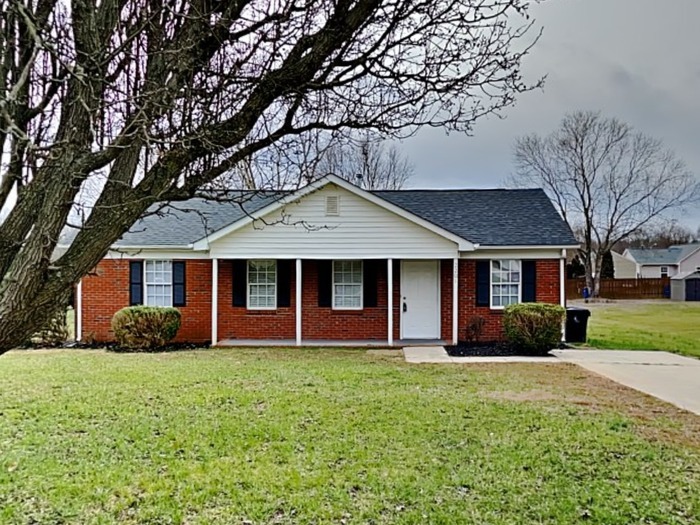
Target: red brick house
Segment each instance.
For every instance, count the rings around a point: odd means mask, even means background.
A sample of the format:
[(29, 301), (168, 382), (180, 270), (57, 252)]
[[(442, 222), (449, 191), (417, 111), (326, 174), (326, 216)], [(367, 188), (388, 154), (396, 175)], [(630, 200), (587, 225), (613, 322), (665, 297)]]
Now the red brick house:
[(178, 307), (182, 313), (182, 325), (176, 340), (220, 345), (356, 343), (397, 346), (415, 341), (454, 342), (465, 338), (467, 325), (475, 315), (485, 319), (484, 339), (500, 339), (503, 306), (517, 302), (564, 303), (564, 264), (567, 250), (578, 246), (571, 232), (542, 190), (445, 190), (365, 191), (333, 175), (293, 192), (263, 192), (251, 194), (238, 203), (196, 199), (171, 205), (161, 213), (145, 217), (123, 236), (104, 260), (78, 285), (76, 297), (76, 333), (79, 340), (107, 341), (113, 338), (109, 324), (114, 313), (125, 306), (139, 304)]

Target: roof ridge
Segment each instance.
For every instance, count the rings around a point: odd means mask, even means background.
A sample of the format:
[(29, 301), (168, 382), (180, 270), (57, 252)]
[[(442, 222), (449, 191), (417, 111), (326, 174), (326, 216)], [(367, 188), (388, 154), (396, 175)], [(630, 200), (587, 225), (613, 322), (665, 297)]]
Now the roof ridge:
[(444, 189), (434, 188), (427, 188), (423, 189), (417, 188), (412, 188), (408, 189), (388, 190), (370, 190), (370, 193), (399, 193), (422, 192), (495, 192), (493, 191), (504, 192), (533, 192), (531, 191), (543, 192), (543, 188), (461, 188), (463, 189), (455, 188), (448, 188)]

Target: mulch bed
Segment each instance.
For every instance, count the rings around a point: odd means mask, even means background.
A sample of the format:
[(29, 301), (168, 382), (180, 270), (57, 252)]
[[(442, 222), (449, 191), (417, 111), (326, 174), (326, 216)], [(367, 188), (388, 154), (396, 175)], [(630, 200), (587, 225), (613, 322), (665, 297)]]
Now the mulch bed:
[[(461, 342), (456, 345), (445, 347), (446, 352), (453, 357), (488, 357), (511, 356), (522, 356), (531, 355), (506, 342)], [(571, 348), (562, 343), (558, 348)]]
[(115, 343), (94, 343), (68, 342), (61, 345), (49, 345), (39, 342), (30, 342), (17, 348), (22, 349), (27, 349), (68, 348), (92, 350), (106, 350), (110, 352), (121, 353), (155, 353), (185, 351), (204, 349), (208, 349), (210, 345), (207, 343), (170, 343), (161, 347), (151, 349), (137, 350), (127, 349), (122, 347)]
[(450, 346), (446, 346), (445, 349), (450, 356), (455, 357), (472, 357), (511, 356), (522, 355), (522, 352), (518, 352), (517, 348), (505, 342), (461, 342), (456, 345)]

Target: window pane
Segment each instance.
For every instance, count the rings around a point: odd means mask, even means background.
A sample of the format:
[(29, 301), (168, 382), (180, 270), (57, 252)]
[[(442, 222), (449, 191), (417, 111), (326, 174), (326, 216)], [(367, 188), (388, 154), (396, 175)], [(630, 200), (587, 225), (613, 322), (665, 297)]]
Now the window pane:
[(171, 261), (158, 261), (150, 260), (145, 262), (145, 273), (146, 304), (150, 306), (172, 306), (172, 265)]
[(248, 304), (249, 308), (276, 308), (276, 260), (248, 260)]
[(519, 301), (521, 276), (520, 271), (520, 260), (493, 260), (491, 264), (492, 299), (491, 303), (493, 307), (504, 307), (511, 304), (515, 304)]
[(344, 261), (333, 261), (333, 285), (334, 299), (333, 306), (336, 308), (361, 308), (362, 304), (362, 261)]

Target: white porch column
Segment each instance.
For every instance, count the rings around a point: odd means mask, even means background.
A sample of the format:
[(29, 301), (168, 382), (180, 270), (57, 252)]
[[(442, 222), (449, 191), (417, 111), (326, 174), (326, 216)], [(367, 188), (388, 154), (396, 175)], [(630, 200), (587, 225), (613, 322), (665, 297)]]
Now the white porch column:
[(393, 290), (394, 286), (393, 279), (393, 259), (387, 259), (387, 309), (388, 307), (387, 337), (388, 345), (393, 345), (393, 326), (394, 322), (393, 315)]
[(452, 277), (453, 283), (452, 295), (453, 300), (452, 317), (452, 342), (455, 346), (458, 342), (458, 331), (459, 293), (459, 258), (453, 258), (453, 273)]
[(211, 345), (214, 346), (218, 343), (218, 278), (219, 262), (216, 258), (212, 260), (212, 281), (211, 304)]
[(296, 259), (296, 274), (295, 281), (296, 287), (295, 303), (296, 337), (296, 346), (302, 346), (302, 259)]
[[(565, 269), (567, 254), (566, 249), (563, 249), (560, 261), (560, 303), (562, 307), (566, 308), (566, 290), (565, 283), (566, 274)], [(566, 341), (566, 314), (562, 320), (561, 335), (561, 341), (564, 342)]]
[(75, 303), (75, 341), (81, 341), (82, 337), (82, 279), (78, 281), (76, 288)]
[(561, 306), (566, 307), (566, 286), (565, 288), (566, 280), (566, 275), (565, 268), (567, 253), (565, 249), (562, 249), (562, 255), (560, 261), (560, 302)]

